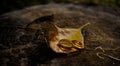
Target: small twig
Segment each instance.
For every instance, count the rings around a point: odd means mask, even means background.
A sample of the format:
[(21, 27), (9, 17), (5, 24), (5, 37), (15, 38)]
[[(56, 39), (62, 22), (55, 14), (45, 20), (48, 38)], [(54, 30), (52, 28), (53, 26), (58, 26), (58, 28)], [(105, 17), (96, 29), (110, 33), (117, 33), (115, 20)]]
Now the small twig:
[(103, 51), (101, 52), (105, 52), (105, 50), (110, 50), (114, 51), (120, 49), (120, 47), (112, 48), (103, 48), (100, 46), (99, 46), (95, 48), (95, 50), (99, 49)]
[(83, 25), (79, 28), (80, 30), (84, 28), (85, 27), (90, 24), (89, 22)]
[(104, 55), (105, 56), (115, 60), (120, 61), (120, 59), (117, 58), (110, 55), (104, 54), (105, 50), (100, 46), (98, 47), (96, 47), (95, 50), (100, 49), (101, 49), (103, 53), (99, 53), (99, 52), (95, 54), (99, 57), (99, 58), (104, 59), (104, 57), (101, 57), (100, 54)]
[(101, 57), (100, 54), (110, 58), (115, 60), (120, 61), (120, 59), (112, 56), (110, 55), (109, 55), (102, 53), (98, 53), (100, 52), (96, 53), (96, 54), (100, 59), (104, 59), (104, 57)]
[(105, 52), (105, 51), (101, 46), (97, 47), (96, 46), (95, 50), (99, 49), (103, 51), (101, 52)]
[(115, 60), (120, 61), (120, 59), (112, 56), (111, 55), (103, 54), (103, 55)]
[(95, 54), (101, 59), (104, 59), (104, 57), (101, 57), (99, 52)]

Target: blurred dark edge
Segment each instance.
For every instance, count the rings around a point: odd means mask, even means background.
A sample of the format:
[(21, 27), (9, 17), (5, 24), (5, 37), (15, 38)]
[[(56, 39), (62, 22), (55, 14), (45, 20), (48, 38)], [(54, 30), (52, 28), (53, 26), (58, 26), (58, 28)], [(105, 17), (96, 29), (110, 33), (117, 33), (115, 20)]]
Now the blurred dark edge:
[(92, 5), (100, 5), (113, 7), (118, 9), (120, 6), (120, 0), (1, 0), (0, 5), (0, 15), (8, 12), (16, 10), (21, 9), (32, 6), (37, 5), (43, 4), (54, 3), (72, 3), (77, 4), (75, 3), (80, 4), (89, 5), (87, 6)]

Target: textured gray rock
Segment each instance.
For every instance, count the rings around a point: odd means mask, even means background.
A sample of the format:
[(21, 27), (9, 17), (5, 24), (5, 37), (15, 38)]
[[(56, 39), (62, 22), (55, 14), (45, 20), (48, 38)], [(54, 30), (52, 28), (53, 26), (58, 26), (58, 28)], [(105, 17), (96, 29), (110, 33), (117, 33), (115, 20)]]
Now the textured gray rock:
[[(114, 59), (116, 58), (120, 58), (119, 53), (120, 55), (120, 36), (120, 13), (115, 10), (111, 8), (100, 6), (87, 6), (83, 5), (67, 4), (49, 4), (47, 5), (42, 5), (30, 7), (5, 14), (0, 16), (0, 65), (3, 66), (35, 66), (33, 65), (40, 66), (67, 66), (65, 65), (72, 66), (109, 66), (107, 65), (114, 66), (119, 66), (120, 64), (120, 63), (119, 59)], [(50, 49), (47, 45), (43, 37), (47, 37), (47, 33), (48, 29), (50, 31), (54, 30), (54, 28), (51, 23), (56, 23), (59, 27), (63, 27), (76, 28), (86, 23), (86, 22), (90, 22), (91, 24), (90, 26), (86, 27), (83, 31), (83, 32), (85, 39), (85, 49), (75, 53), (69, 55), (57, 54), (53, 52)], [(29, 24), (38, 24), (38, 26), (36, 27), (32, 27), (26, 28)], [(39, 20), (40, 18), (45, 19), (42, 17), (48, 17), (46, 16), (51, 16), (51, 17), (44, 20)], [(104, 53), (99, 55), (105, 59), (103, 59), (95, 54), (99, 52), (99, 54), (100, 52)], [(102, 47), (102, 49), (106, 52), (102, 52), (101, 49), (94, 49), (98, 47)], [(38, 31), (38, 28), (42, 28), (40, 29)], [(109, 55), (113, 57), (111, 57), (107, 56)]]

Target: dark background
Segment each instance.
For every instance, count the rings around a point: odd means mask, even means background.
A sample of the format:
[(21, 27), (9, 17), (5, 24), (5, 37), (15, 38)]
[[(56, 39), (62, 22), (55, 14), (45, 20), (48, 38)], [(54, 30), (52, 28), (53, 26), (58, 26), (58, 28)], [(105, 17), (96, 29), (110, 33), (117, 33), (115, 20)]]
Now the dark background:
[(78, 3), (85, 4), (92, 4), (99, 5), (108, 6), (116, 8), (119, 8), (120, 6), (120, 0), (1, 0), (0, 5), (0, 14), (1, 14), (15, 10), (21, 9), (29, 6), (38, 5), (42, 4), (55, 3), (77, 3), (80, 4)]

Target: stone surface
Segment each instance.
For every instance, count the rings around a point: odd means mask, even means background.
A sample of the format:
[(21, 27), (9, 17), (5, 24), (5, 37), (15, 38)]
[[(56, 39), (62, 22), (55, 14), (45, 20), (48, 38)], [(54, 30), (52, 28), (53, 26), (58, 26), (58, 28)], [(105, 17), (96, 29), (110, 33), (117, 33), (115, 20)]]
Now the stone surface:
[[(120, 66), (120, 59), (119, 61), (120, 55), (120, 36), (120, 13), (116, 10), (108, 7), (98, 6), (90, 6), (74, 4), (49, 4), (47, 5), (42, 5), (30, 7), (20, 10), (8, 13), (5, 14), (0, 16), (0, 66), (67, 66), (116, 66)], [(92, 24), (88, 26), (82, 31), (85, 38), (85, 49), (81, 50), (78, 52), (66, 55), (64, 54), (57, 54), (52, 51), (47, 44), (48, 44), (45, 38), (47, 39), (48, 33), (47, 35), (48, 31), (50, 31), (55, 30), (53, 25), (51, 24), (56, 23), (59, 27), (63, 27), (76, 28), (88, 22)], [(101, 53), (99, 58), (98, 54), (96, 53)], [(32, 26), (29, 25), (33, 24), (32, 25)]]

